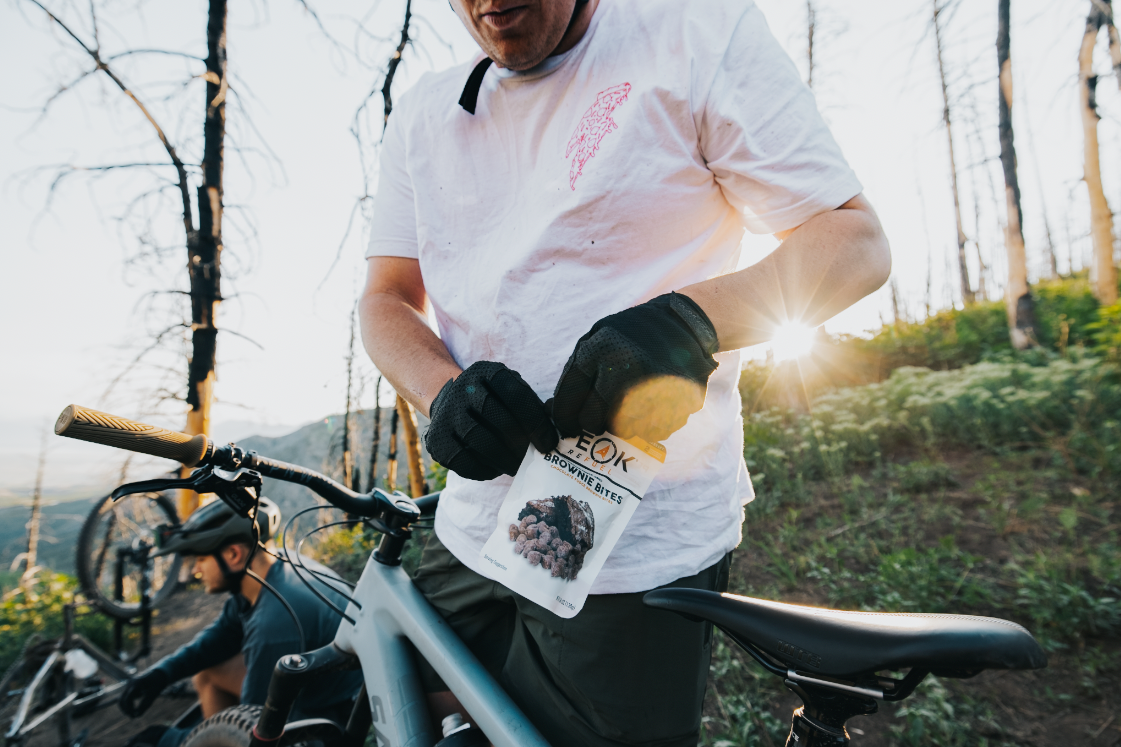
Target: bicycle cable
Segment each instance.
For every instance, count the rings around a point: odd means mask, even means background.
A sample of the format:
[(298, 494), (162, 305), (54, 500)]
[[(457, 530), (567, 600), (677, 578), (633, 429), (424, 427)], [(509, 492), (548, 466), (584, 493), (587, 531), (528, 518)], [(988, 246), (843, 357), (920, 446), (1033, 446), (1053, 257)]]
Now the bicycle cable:
[(258, 521), (261, 496), (258, 490), (256, 500), (251, 516), (251, 527), (254, 534), (254, 541), (245, 562), (244, 574), (255, 580), (275, 596), (287, 611), (295, 625), (300, 639), (300, 652), (307, 651), (306, 638), (302, 625), (294, 609), (282, 594), (262, 577), (252, 570), (250, 566), (258, 548), (265, 548), (260, 539), (261, 530)]
[[(318, 505), (309, 507), (298, 512), (290, 518), (281, 534), (281, 548), (296, 573), (297, 577), (325, 604), (333, 611), (354, 626), (355, 621), (314, 586), (311, 581), (299, 573), (300, 569), (310, 572), (301, 562), (297, 554), (294, 561), (287, 549), (286, 537), (295, 520), (300, 516), (311, 511), (336, 508), (332, 506), (323, 506)], [(362, 609), (358, 603), (354, 602), (357, 607)]]
[[(361, 611), (362, 605), (355, 599), (328, 582), (340, 581), (353, 589), (357, 586), (348, 582), (337, 575), (329, 575), (306, 566), (303, 562), (303, 558), (300, 552), (303, 542), (312, 534), (328, 527), (361, 523), (362, 519), (348, 520), (326, 524), (310, 531), (297, 543), (296, 554), (300, 569), (315, 575), (324, 580), (324, 585), (328, 586), (350, 603), (352, 603)], [(290, 560), (285, 560), (294, 566), (297, 564)], [(326, 509), (335, 507), (322, 507)]]
[(300, 652), (307, 652), (306, 638), (301, 624), (294, 610), (284, 596), (263, 578), (247, 567), (246, 575), (260, 583), (265, 588), (271, 592), (282, 604), (285, 608), (295, 624), (300, 638)]
[[(356, 584), (349, 581), (341, 577), (331, 575), (327, 573), (310, 568), (304, 568), (316, 576), (325, 580), (338, 581), (352, 589), (356, 588)], [(261, 544), (259, 548), (260, 550), (280, 562), (293, 565), (292, 561), (285, 557), (271, 551), (265, 545)]]
[[(299, 557), (302, 545), (313, 533), (336, 526), (351, 525), (362, 523), (361, 519), (355, 520), (345, 520), (326, 524), (311, 530), (302, 537), (297, 544), (296, 549), (297, 558)], [(358, 607), (361, 611), (361, 605), (353, 598), (341, 592), (338, 593), (343, 596)], [(316, 573), (313, 569), (307, 569), (306, 566), (302, 566), (305, 570), (309, 570), (309, 572)], [(350, 588), (355, 588), (355, 585), (349, 583), (344, 581)], [(319, 573), (320, 577), (326, 574)]]

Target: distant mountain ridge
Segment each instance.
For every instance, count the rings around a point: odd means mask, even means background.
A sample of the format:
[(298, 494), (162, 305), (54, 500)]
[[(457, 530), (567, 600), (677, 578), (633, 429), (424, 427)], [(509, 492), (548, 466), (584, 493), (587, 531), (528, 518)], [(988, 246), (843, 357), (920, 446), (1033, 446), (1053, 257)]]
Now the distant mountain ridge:
[[(275, 437), (252, 436), (238, 441), (239, 446), (266, 456), (316, 470), (343, 483), (342, 456), (342, 433), (344, 414), (336, 414), (302, 427), (287, 435)], [(369, 489), (369, 472), (375, 410), (371, 409), (351, 413), (350, 446), (359, 479), (354, 487), (364, 492)], [(307, 487), (266, 478), (262, 494), (278, 503), (287, 518), (291, 512), (316, 504), (316, 496)], [(393, 408), (381, 408), (380, 437), (377, 462), (378, 486), (385, 488)], [(397, 456), (398, 462), (397, 489), (408, 486), (408, 471), (405, 455), (404, 441), (399, 430)], [(418, 414), (421, 434), (427, 428), (427, 419)], [(425, 468), (432, 464), (421, 442), (421, 447)]]

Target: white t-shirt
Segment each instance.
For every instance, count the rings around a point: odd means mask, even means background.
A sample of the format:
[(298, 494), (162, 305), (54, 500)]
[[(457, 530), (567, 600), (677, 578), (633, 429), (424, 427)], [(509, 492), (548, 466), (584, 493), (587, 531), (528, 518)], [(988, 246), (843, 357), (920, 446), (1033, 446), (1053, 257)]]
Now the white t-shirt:
[[(522, 74), (492, 67), (483, 80), (475, 116), (457, 104), (474, 62), (422, 77), (393, 110), (385, 136), (368, 256), (417, 257), (442, 339), (456, 362), (464, 368), (479, 360), (499, 361), (519, 372), (543, 400), (549, 397), (578, 338), (598, 319), (666, 292), (734, 270), (744, 229), (763, 234), (789, 229), (842, 204), (863, 191), (816, 109), (815, 101), (753, 3), (742, 0), (601, 0), (586, 34), (574, 49)], [(719, 353), (704, 407), (664, 443), (669, 456), (593, 586), (592, 594), (645, 591), (703, 570), (739, 544), (744, 505), (754, 496), (744, 463), (738, 352)], [(479, 552), (494, 528), (497, 512), (512, 477), (476, 483), (451, 474), (436, 517), (436, 534), (466, 566), (480, 570)]]

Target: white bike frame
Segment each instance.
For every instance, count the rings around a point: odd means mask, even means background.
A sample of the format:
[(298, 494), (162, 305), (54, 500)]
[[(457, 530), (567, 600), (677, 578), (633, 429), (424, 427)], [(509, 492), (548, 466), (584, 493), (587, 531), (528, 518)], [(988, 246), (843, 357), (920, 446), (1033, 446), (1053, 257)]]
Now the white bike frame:
[(401, 567), (382, 564), (371, 556), (353, 593), (346, 612), (355, 622), (342, 621), (334, 642), (340, 650), (357, 655), (363, 673), (378, 747), (432, 747), (441, 737), (433, 732), (414, 654), (419, 654), (432, 666), (495, 747), (549, 747), (548, 743), (415, 586)]

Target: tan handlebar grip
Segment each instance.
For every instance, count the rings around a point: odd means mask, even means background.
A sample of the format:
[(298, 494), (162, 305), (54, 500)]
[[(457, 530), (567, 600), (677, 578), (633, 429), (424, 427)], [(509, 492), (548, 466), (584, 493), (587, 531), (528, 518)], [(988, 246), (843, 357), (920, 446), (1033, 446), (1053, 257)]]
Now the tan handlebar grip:
[(191, 436), (149, 425), (75, 405), (69, 405), (61, 413), (55, 425), (54, 434), (178, 461), (188, 467), (192, 467), (199, 463), (207, 453), (210, 440), (204, 435)]

